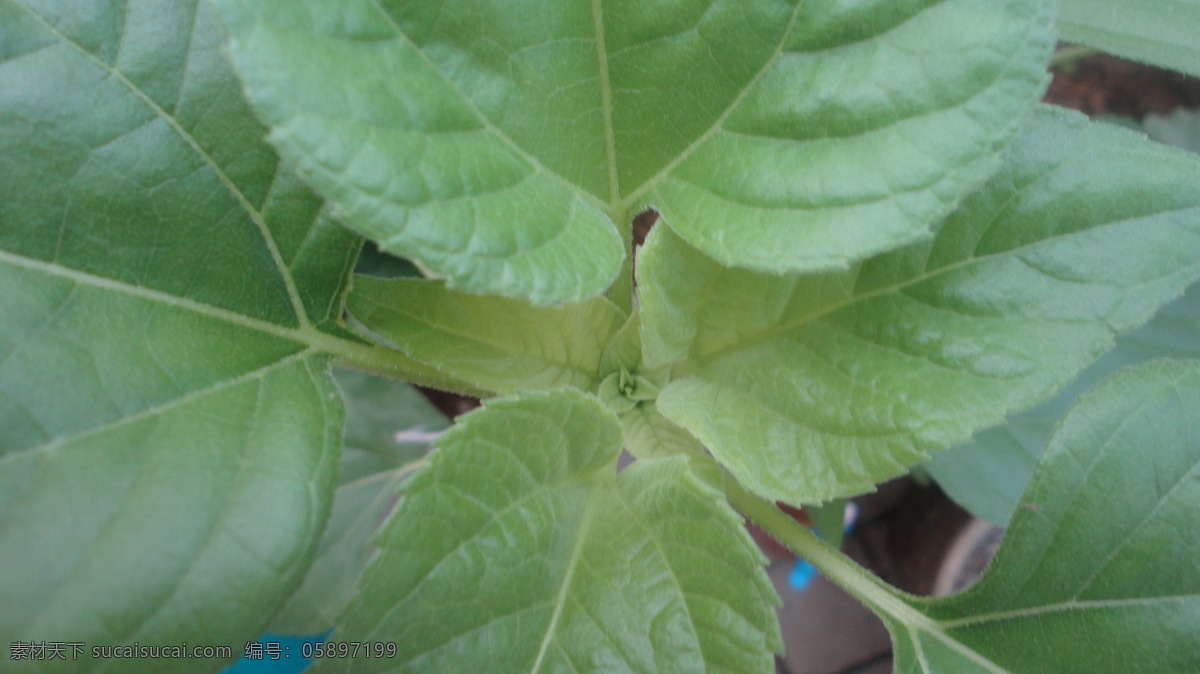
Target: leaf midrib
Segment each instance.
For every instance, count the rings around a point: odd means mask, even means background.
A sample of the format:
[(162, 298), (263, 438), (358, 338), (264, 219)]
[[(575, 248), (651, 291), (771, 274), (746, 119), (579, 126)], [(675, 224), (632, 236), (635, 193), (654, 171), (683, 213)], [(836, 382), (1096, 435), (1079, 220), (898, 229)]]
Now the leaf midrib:
[[(590, 485), (594, 480), (584, 475), (570, 474), (554, 476), (547, 481), (533, 484), (529, 490), (497, 508), (493, 509), (485, 522), (479, 523), (469, 535), (463, 536), (453, 549), (447, 551), (429, 565), (423, 576), (401, 596), (395, 599), (382, 615), (373, 620), (367, 633), (378, 634), (381, 626), (385, 623), (412, 598), (417, 596), (430, 578), (437, 574), (446, 563), (468, 546), (476, 542), (488, 528), (492, 527), (504, 516), (530, 501), (566, 488), (578, 485)], [(547, 605), (547, 601), (538, 601), (512, 612), (493, 616), (485, 622), (454, 635), (442, 642), (425, 645), (424, 650), (409, 655), (404, 664), (411, 664), (497, 621)], [(435, 476), (429, 485), (422, 485), (422, 488), (452, 489), (459, 496), (480, 503), (476, 497), (459, 486), (440, 480)], [(509, 454), (517, 464), (528, 472), (528, 468), (510, 447), (474, 436), (473, 440)], [(392, 514), (390, 519), (380, 527), (384, 531), (402, 511), (398, 507)], [(589, 489), (588, 501), (583, 508), (589, 509), (597, 489)], [(382, 562), (374, 561), (363, 574), (363, 579)], [(399, 549), (385, 546), (376, 559), (381, 559), (383, 553)], [(430, 464), (435, 467), (442, 454), (431, 459)], [(438, 449), (443, 452), (453, 445), (447, 444)], [(405, 493), (403, 499), (412, 498), (411, 494)], [(370, 581), (360, 583), (360, 590)], [(480, 507), (491, 507), (482, 503)]]
[(613, 110), (611, 84), (608, 65), (608, 56), (604, 24), (603, 0), (592, 0), (591, 8), (592, 12), (598, 65), (602, 115), (604, 126), (606, 161), (606, 168), (609, 186), (609, 203), (614, 204), (620, 200), (619, 175), (617, 168), (615, 133), (613, 123)]
[(58, 264), (15, 254), (5, 250), (0, 250), (0, 262), (67, 280), (80, 285), (136, 297), (172, 307), (176, 307), (270, 335), (307, 344), (318, 331), (310, 325), (300, 329), (253, 317), (236, 311), (147, 287), (134, 285)]
[[(906, 601), (902, 592), (888, 585), (846, 558), (840, 552), (834, 551), (833, 555), (837, 562), (837, 568), (833, 580), (881, 616), (887, 616), (898, 622), (911, 638), (919, 656), (924, 654), (916, 639), (917, 632), (923, 632), (970, 660), (995, 672), (1002, 673), (1007, 672), (988, 658), (968, 645), (954, 638), (945, 631), (944, 623), (933, 619)], [(920, 600), (922, 598), (906, 595), (912, 599)], [(821, 550), (821, 556), (826, 555), (825, 551)]]
[(803, 7), (808, 4), (803, 0), (796, 0), (792, 14), (773, 51), (764, 61), (759, 70), (755, 73), (707, 130), (699, 136), (673, 159), (620, 202), (619, 207), (623, 211), (636, 205), (672, 172), (721, 130), (728, 119), (775, 63), (783, 52), (783, 47), (790, 37)]
[[(308, 328), (312, 326), (298, 288), (289, 268), (286, 264), (262, 213), (251, 203), (240, 188), (208, 152), (199, 143), (194, 136), (142, 89), (117, 68), (103, 61), (61, 31), (23, 2), (16, 3), (45, 29), (63, 43), (69, 46), (99, 69), (122, 85), (174, 131), (177, 135), (213, 173), (255, 225), (261, 236), (279, 275), (285, 286), (293, 312), (301, 329)], [(121, 45), (125, 42), (125, 26), (121, 26)], [(189, 44), (188, 58), (191, 53)], [(128, 11), (122, 15), (127, 17)]]
[(929, 666), (924, 650), (919, 640), (918, 635), (923, 632), (968, 660), (996, 674), (1011, 674), (1009, 670), (999, 666), (990, 659), (964, 643), (953, 638), (941, 630), (932, 630), (906, 624), (904, 626), (910, 638), (924, 671), (929, 672), (937, 671)]
[(598, 496), (604, 491), (600, 489), (591, 489), (581, 517), (579, 526), (565, 572), (554, 601), (554, 610), (548, 623), (535, 660), (530, 669), (531, 674), (541, 671), (542, 662), (550, 646), (557, 635), (557, 628), (572, 585), (574, 574), (582, 558), (582, 552), (587, 542), (587, 535), (599, 500)]
[(1144, 598), (1105, 600), (1059, 602), (1032, 608), (974, 615), (965, 618), (915, 623), (909, 621), (904, 615), (880, 608), (899, 621), (917, 647), (916, 635), (923, 632), (973, 661), (997, 672), (1009, 672), (971, 646), (957, 639), (948, 632), (951, 630), (972, 627), (990, 623), (1031, 618), (1054, 613), (1147, 606), (1153, 608), (1155, 604), (1172, 601), (1200, 600), (1200, 594), (1186, 594)]
[[(236, 468), (231, 479), (223, 480), (220, 484), (226, 488), (218, 511), (210, 521), (202, 543), (195, 548), (196, 552), (176, 577), (171, 591), (160, 596), (156, 606), (135, 626), (124, 634), (118, 641), (125, 642), (132, 639), (136, 642), (144, 636), (154, 637), (153, 631), (147, 635), (147, 629), (159, 615), (171, 607), (203, 561), (209, 561), (210, 543), (229, 529), (225, 522), (232, 514), (236, 517), (237, 497), (243, 493), (247, 474), (262, 456), (254, 456), (254, 450), (261, 451), (261, 447), (252, 447), (254, 434), (248, 433), (243, 438), (241, 451), (237, 452), (238, 458)], [(259, 379), (255, 392), (253, 409), (250, 413), (250, 419), (261, 419), (263, 404), (263, 381)], [(318, 526), (308, 530), (317, 536), (321, 533)], [(322, 438), (328, 450), (329, 438)], [(274, 572), (279, 573), (279, 568), (272, 568)], [(201, 580), (200, 585), (204, 585), (206, 580)], [(311, 495), (312, 482), (309, 482)], [(339, 439), (334, 441), (340, 446)]]
[(1032, 618), (1048, 614), (1079, 611), (1116, 609), (1145, 606), (1151, 607), (1159, 603), (1194, 600), (1200, 602), (1200, 593), (1190, 594), (1166, 595), (1122, 599), (1078, 600), (1073, 599), (1026, 608), (977, 614), (962, 618), (937, 621), (938, 626), (948, 630), (975, 626), (990, 623)]
[(784, 51), (783, 46), (791, 35), (805, 2), (797, 0), (787, 26), (782, 33), (772, 53), (708, 129), (698, 137), (674, 159), (625, 197), (621, 198), (618, 184), (612, 97), (607, 64), (608, 57), (603, 26), (602, 0), (592, 0), (593, 30), (597, 47), (597, 62), (601, 93), (601, 113), (604, 120), (606, 157), (606, 169), (609, 185), (609, 195), (606, 201), (547, 166), (538, 158), (523, 148), (494, 124), (462, 90), (401, 28), (378, 0), (369, 0), (397, 38), (410, 47), (426, 66), (451, 88), (486, 129), (505, 145), (538, 169), (567, 186), (570, 192), (584, 199), (611, 217), (623, 215), (649, 193), (670, 173), (720, 130), (722, 126)]
[(481, 125), (503, 144), (535, 168), (567, 186), (571, 193), (583, 199), (599, 210), (607, 213), (606, 204), (601, 198), (593, 194), (544, 164), (539, 158), (527, 151), (494, 124), (445, 72), (438, 64), (431, 60), (424, 50), (406, 33), (385, 9), (379, 0), (368, 0), (394, 34), (396, 38), (409, 47), (418, 58), (457, 95), (463, 103), (479, 121)]
[[(1114, 442), (1130, 425), (1138, 422), (1148, 408), (1158, 403), (1154, 397), (1150, 396), (1138, 402), (1111, 431), (1092, 455), (1082, 474), (1070, 486), (1070, 492), (1065, 501), (1067, 507), (1059, 521), (1063, 519), (1074, 510), (1082, 490), (1092, 483), (1092, 475), (1103, 463), (1104, 456), (1112, 447)], [(1094, 568), (1087, 579), (1081, 582), (1067, 601), (1057, 603), (1065, 605), (1077, 601), (1079, 596), (1088, 589), (1094, 580), (1129, 541), (1136, 531), (1141, 528), (1174, 491), (1188, 477), (1186, 472), (1145, 516), (1138, 525), (1132, 528), (1111, 548), (1105, 561)], [(1064, 530), (1056, 526), (1048, 541), (1039, 549), (1037, 558), (1028, 568), (1020, 585), (1011, 593), (1010, 597), (1020, 597), (1039, 574), (1050, 553), (1061, 548), (1059, 538)], [(1062, 445), (1053, 441), (1043, 454), (1047, 461), (1062, 451)], [(1169, 387), (1177, 387), (1180, 381), (1190, 376), (1189, 371), (1177, 372), (1171, 379)], [(1023, 609), (1016, 609), (1008, 613), (1019, 614)], [(1197, 466), (1193, 463), (1192, 470)]]
[(377, 369), (398, 375), (410, 380), (460, 391), (482, 393), (479, 389), (438, 371), (436, 377), (429, 372), (414, 370), (414, 363), (429, 370), (436, 370), (394, 350), (360, 344), (322, 331), (312, 324), (299, 328), (281, 325), (224, 308), (150, 288), (133, 285), (61, 265), (14, 254), (0, 248), (0, 263), (34, 271), (71, 281), (75, 284), (135, 297), (172, 308), (181, 309), (274, 337), (294, 341), (313, 352), (328, 354), (359, 368)]
[(317, 354), (314, 349), (304, 349), (234, 376), (216, 381), (209, 385), (188, 391), (183, 394), (134, 413), (122, 416), (78, 432), (53, 438), (48, 442), (0, 456), (0, 465), (23, 459), (36, 454), (48, 454), (65, 445), (167, 412), (173, 409), (252, 380), (264, 377), (273, 370), (283, 368)]

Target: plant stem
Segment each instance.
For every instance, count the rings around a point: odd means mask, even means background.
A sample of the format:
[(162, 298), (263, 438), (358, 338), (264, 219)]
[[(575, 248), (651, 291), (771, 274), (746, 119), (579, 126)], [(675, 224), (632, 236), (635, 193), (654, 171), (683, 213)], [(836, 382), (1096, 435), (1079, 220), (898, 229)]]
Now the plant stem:
[(904, 601), (905, 593), (890, 586), (827, 543), (769, 502), (749, 492), (727, 473), (725, 493), (730, 503), (741, 513), (774, 539), (811, 564), (827, 578), (841, 587), (881, 617), (894, 619), (900, 623), (933, 631), (937, 629), (936, 623)]
[(311, 329), (305, 332), (305, 340), (310, 347), (333, 356), (337, 365), (399, 379), (425, 387), (469, 396), (482, 397), (488, 393), (413, 359), (398, 351), (378, 346), (363, 345)]

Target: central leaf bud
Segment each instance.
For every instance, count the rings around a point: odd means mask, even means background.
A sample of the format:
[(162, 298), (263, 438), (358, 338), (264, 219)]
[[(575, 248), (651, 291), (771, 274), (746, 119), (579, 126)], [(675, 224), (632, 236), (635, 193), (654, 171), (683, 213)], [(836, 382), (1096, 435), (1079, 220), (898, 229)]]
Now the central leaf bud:
[(598, 396), (608, 407), (619, 415), (633, 410), (640, 403), (655, 400), (660, 392), (658, 388), (646, 378), (622, 369), (607, 376), (598, 388)]

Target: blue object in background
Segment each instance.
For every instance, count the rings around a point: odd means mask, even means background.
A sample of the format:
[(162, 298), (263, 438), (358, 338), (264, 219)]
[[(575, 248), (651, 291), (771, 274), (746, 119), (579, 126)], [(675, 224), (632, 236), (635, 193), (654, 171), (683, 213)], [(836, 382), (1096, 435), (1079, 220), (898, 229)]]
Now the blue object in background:
[[(793, 590), (798, 592), (804, 590), (817, 577), (818, 571), (810, 564), (801, 558), (796, 558), (794, 566), (788, 576), (788, 586)], [(852, 502), (848, 502), (843, 515), (844, 527), (843, 532), (845, 536), (851, 532), (857, 519), (858, 511), (857, 506)], [(814, 530), (818, 537), (822, 536), (819, 531)]]
[(241, 659), (223, 670), (223, 674), (298, 674), (308, 668), (313, 660), (304, 656), (306, 645), (323, 643), (330, 633), (306, 636), (281, 635), (266, 633), (255, 642), (247, 647)]
[(810, 564), (804, 560), (797, 558), (792, 570), (788, 576), (788, 584), (791, 589), (798, 591), (805, 589), (818, 574), (817, 570)]

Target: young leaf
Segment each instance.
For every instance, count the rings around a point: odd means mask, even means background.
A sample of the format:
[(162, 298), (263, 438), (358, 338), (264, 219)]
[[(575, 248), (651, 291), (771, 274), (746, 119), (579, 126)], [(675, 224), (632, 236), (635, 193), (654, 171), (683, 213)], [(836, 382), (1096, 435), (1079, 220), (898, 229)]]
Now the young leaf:
[(1200, 641), (1195, 628), (1200, 609), (1200, 518), (1195, 507), (1200, 494), (1200, 361), (1161, 361), (1119, 373), (1082, 397), (1057, 429), (992, 564), (976, 585), (960, 595), (928, 600), (913, 598), (908, 602), (933, 622), (917, 624), (886, 619), (893, 633), (898, 671), (1192, 671), (1200, 661)]
[(621, 326), (623, 317), (619, 309), (604, 297), (551, 307), (539, 307), (520, 300), (468, 294), (448, 289), (443, 282), (420, 279), (381, 279), (358, 275), (347, 301), (348, 311), (365, 327), (410, 356), (484, 390), (503, 393), (543, 389), (566, 385), (593, 391), (599, 383), (601, 354), (607, 341)]
[(600, 372), (604, 375), (619, 371), (623, 368), (629, 372), (641, 370), (642, 360), (642, 345), (640, 335), (640, 310), (635, 306), (623, 325), (608, 339), (601, 357), (600, 366)]
[(1058, 24), (1061, 37), (1066, 40), (1094, 47), (1125, 57), (1200, 76), (1200, 42), (1196, 39), (1200, 32), (1200, 0), (1140, 0), (1136, 2), (1121, 0), (1062, 0)]
[[(302, 578), (329, 508), (340, 442), (341, 406), (324, 357), (307, 345), (329, 339), (340, 297), (358, 241), (323, 216), (321, 201), (279, 167), (218, 49), (225, 36), (205, 3), (93, 3), (0, 1), (0, 288), (0, 503), (0, 641), (63, 641), (99, 645), (192, 643), (242, 645), (257, 634)], [(113, 665), (88, 658), (65, 665), (90, 670)], [(175, 662), (177, 671), (213, 666), (212, 660)], [(119, 667), (147, 667), (125, 660)]]
[(631, 671), (772, 671), (771, 652), (780, 648), (771, 588), (761, 568), (761, 556), (717, 491), (691, 472), (685, 457), (639, 461), (618, 476), (614, 470), (622, 436), (616, 418), (593, 397), (566, 390), (492, 401), (440, 438), (430, 466), (405, 484), (403, 501), (377, 540), (382, 549), (369, 567), (333, 641), (395, 642), (399, 654), (388, 659), (326, 660), (322, 666), (334, 671)]
[(338, 485), (329, 519), (312, 565), (301, 586), (290, 598), (286, 606), (272, 621), (269, 631), (281, 634), (320, 634), (334, 627), (336, 618), (353, 596), (356, 583), (374, 548), (370, 541), (395, 503), (398, 487), (415, 470), (424, 464), (422, 460), (432, 440), (450, 424), (416, 389), (404, 383), (346, 370), (335, 370), (335, 376), (346, 403), (345, 446), (342, 453)]
[(1191, 155), (1154, 145), (1123, 129), (1090, 125), (1082, 116), (1045, 109), (1012, 146), (1002, 170), (942, 224), (935, 239), (866, 261), (845, 273), (780, 278), (724, 268), (660, 227), (642, 252), (639, 276), (645, 356), (652, 366), (673, 362), (674, 380), (656, 401), (659, 411), (697, 436), (748, 488), (771, 499), (801, 504), (859, 492), (923, 459), (927, 451), (950, 445), (1047, 395), (1111, 345), (1115, 334), (1133, 329), (1200, 275), (1200, 163)]
[(857, 3), (750, 0), (655, 2), (624, 0), (536, 4), (478, 0), (430, 4), (380, 0), (216, 0), (235, 38), (230, 51), (277, 146), (355, 229), (447, 278), (451, 287), (551, 303), (594, 295), (611, 282), (623, 257), (613, 225), (626, 228), (635, 213), (651, 204), (689, 241), (724, 262), (773, 272), (845, 268), (851, 261), (928, 236), (929, 227), (997, 166), (996, 152), (1011, 138), (1045, 82), (1044, 64), (1052, 44), (1050, 13), (1042, 0), (873, 0)]
[[(608, 342), (601, 360), (600, 371), (607, 374), (606, 384), (625, 373), (627, 382), (640, 382), (641, 386), (627, 392), (606, 391), (602, 382), (599, 396), (618, 416), (622, 423), (625, 450), (639, 459), (663, 457), (684, 453), (695, 459), (708, 459), (704, 448), (696, 438), (657, 411), (653, 399), (660, 387), (668, 381), (668, 368), (649, 370), (643, 367), (640, 331), (640, 311), (636, 306), (629, 319)], [(605, 401), (605, 393), (610, 395), (610, 401)]]
[(685, 454), (695, 457), (705, 456), (703, 445), (692, 435), (659, 412), (653, 402), (644, 402), (620, 416), (624, 433), (626, 449), (634, 456), (640, 459)]
[(938, 452), (925, 467), (948, 494), (975, 515), (1006, 526), (1015, 509), (1055, 425), (1077, 397), (1103, 379), (1122, 368), (1160, 358), (1200, 358), (1200, 285), (1193, 285), (1182, 298), (1162, 309), (1149, 324), (1117, 340), (1115, 348), (1086, 369), (1053, 399), (1012, 417), (1002, 425), (979, 434), (968, 443), (945, 452)]

